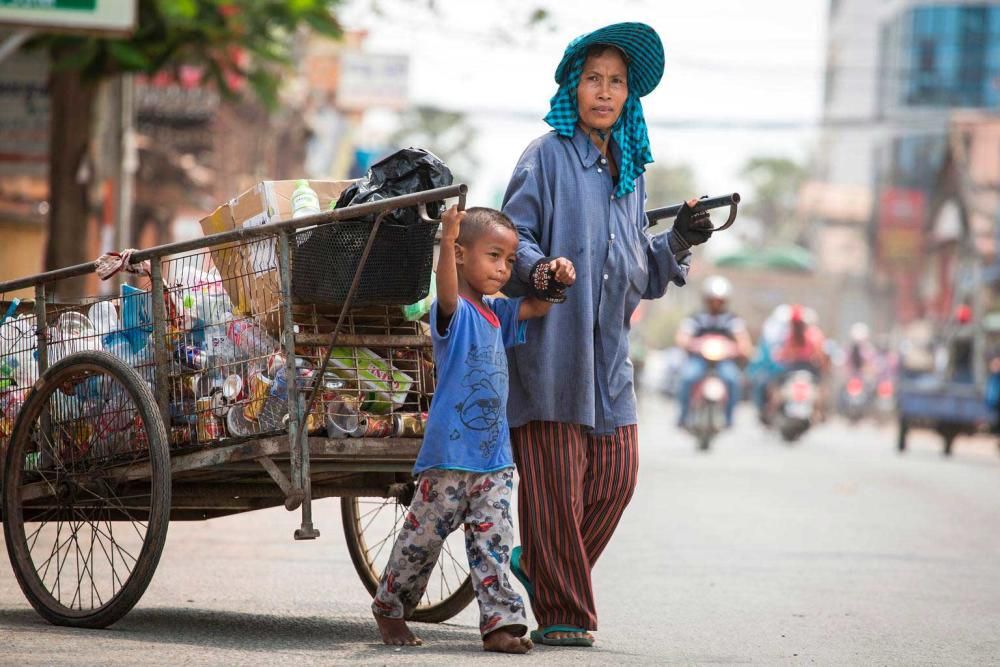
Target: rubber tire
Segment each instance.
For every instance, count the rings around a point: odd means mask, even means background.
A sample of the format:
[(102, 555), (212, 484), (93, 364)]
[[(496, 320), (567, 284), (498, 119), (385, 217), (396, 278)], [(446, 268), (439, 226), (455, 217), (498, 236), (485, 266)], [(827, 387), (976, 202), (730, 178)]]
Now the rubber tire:
[[(134, 607), (149, 585), (163, 550), (169, 521), (171, 498), (170, 463), (167, 434), (156, 402), (146, 383), (136, 371), (115, 356), (101, 351), (73, 353), (53, 365), (38, 380), (22, 406), (13, 430), (5, 460), (3, 486), (3, 528), (9, 558), (17, 580), (28, 601), (41, 616), (54, 625), (84, 628), (105, 628), (120, 619)], [(11, 508), (17, 500), (16, 487), (12, 479), (13, 464), (20, 455), (23, 462), (23, 440), (27, 439), (31, 426), (52, 394), (48, 388), (58, 391), (60, 377), (71, 373), (78, 366), (95, 367), (116, 378), (129, 393), (146, 427), (149, 446), (151, 477), (150, 501), (151, 509), (143, 545), (131, 574), (119, 592), (102, 607), (84, 614), (66, 614), (63, 605), (53, 606), (54, 599), (45, 589), (31, 564), (30, 554), (24, 552), (24, 544), (14, 533), (16, 525), (22, 538), (24, 534), (24, 521), (16, 521), (20, 516), (19, 510), (12, 516)]]
[[(342, 520), (349, 553), (358, 575), (370, 595), (374, 596), (378, 588), (381, 573), (376, 574), (367, 564), (366, 555), (361, 543), (361, 537), (354, 528), (357, 524), (354, 498), (343, 497), (341, 501)], [(473, 601), (475, 596), (470, 577), (468, 577), (452, 595), (438, 603), (427, 607), (417, 607), (408, 619), (416, 622), (439, 623), (449, 620), (463, 610)]]
[(909, 428), (905, 420), (900, 420), (897, 435), (897, 451), (901, 453), (906, 451), (907, 445), (907, 437)]

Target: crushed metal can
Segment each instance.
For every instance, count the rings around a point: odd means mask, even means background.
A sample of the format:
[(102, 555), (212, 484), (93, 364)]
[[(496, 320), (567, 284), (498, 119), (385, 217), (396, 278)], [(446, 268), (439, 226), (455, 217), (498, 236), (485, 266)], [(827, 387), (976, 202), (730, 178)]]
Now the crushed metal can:
[(273, 381), (264, 374), (260, 372), (256, 372), (250, 379), (249, 388), (249, 398), (244, 410), (244, 414), (247, 419), (255, 421), (259, 419), (270, 394), (271, 388)]
[(224, 432), (222, 422), (215, 414), (213, 409), (211, 397), (204, 397), (197, 400), (197, 407), (196, 411), (197, 417), (196, 429), (197, 437), (199, 442), (209, 442), (224, 437)]
[(356, 437), (380, 438), (394, 436), (395, 426), (393, 415), (381, 415), (365, 413), (361, 413), (359, 427), (349, 435)]
[(394, 415), (394, 436), (401, 437), (422, 437), (425, 432), (428, 413), (425, 412), (421, 413), (401, 413)]

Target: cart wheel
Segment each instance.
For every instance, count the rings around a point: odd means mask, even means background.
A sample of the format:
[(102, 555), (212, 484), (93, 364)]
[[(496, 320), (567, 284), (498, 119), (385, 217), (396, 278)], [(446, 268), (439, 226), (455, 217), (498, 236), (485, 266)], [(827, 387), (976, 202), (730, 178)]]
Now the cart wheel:
[(84, 352), (71, 355), (53, 365), (35, 384), (22, 407), (6, 453), (3, 480), (3, 527), (9, 557), (21, 588), (34, 609), (52, 624), (91, 628), (106, 627), (121, 618), (136, 604), (151, 580), (165, 542), (170, 510), (170, 463), (165, 429), (150, 389), (134, 370), (112, 355), (102, 352)]
[[(357, 572), (370, 594), (374, 596), (400, 527), (407, 513), (407, 507), (414, 491), (411, 483), (409, 494), (401, 498), (341, 498), (342, 518), (349, 551)], [(424, 596), (409, 619), (420, 622), (443, 622), (453, 617), (466, 607), (474, 598), (464, 543), (464, 531), (455, 531), (445, 542), (437, 566), (431, 576)]]
[(908, 431), (908, 426), (905, 420), (901, 419), (899, 422), (897, 438), (897, 450), (903, 453), (906, 449), (907, 443), (906, 443)]

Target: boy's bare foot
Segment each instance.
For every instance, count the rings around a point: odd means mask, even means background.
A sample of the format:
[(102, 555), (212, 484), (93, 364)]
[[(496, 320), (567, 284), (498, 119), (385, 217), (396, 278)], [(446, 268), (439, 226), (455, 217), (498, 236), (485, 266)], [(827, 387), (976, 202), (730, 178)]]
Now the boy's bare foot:
[(422, 640), (417, 637), (412, 633), (403, 619), (395, 619), (373, 614), (375, 618), (381, 637), (384, 643), (388, 645), (403, 646), (418, 646), (422, 645)]
[(524, 637), (516, 637), (507, 630), (502, 628), (487, 634), (483, 639), (483, 647), (485, 651), (519, 654), (525, 654), (533, 648), (533, 643), (528, 639)]

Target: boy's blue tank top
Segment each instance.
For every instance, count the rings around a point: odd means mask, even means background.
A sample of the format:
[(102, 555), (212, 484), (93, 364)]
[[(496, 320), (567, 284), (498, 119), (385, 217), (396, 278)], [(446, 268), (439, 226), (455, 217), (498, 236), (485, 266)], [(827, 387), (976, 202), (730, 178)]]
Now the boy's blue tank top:
[(485, 309), (459, 297), (457, 307), (445, 332), (439, 332), (437, 325), (437, 301), (431, 306), (430, 319), (437, 376), (437, 382), (430, 409), (423, 442), (414, 469), (414, 475), (430, 468), (454, 469), (477, 472), (489, 472), (513, 466), (506, 409), (508, 391), (507, 348), (525, 341), (525, 323), (517, 319), (522, 299), (484, 298)]

